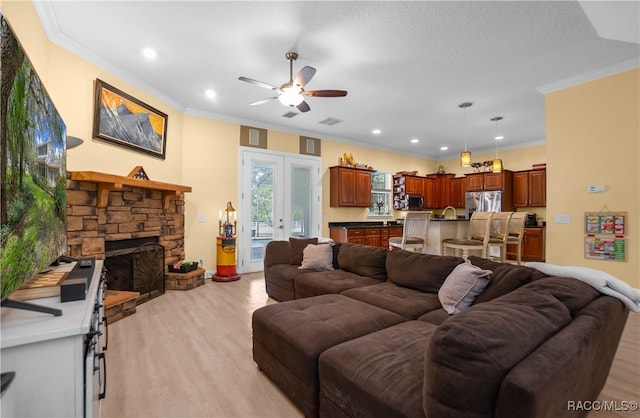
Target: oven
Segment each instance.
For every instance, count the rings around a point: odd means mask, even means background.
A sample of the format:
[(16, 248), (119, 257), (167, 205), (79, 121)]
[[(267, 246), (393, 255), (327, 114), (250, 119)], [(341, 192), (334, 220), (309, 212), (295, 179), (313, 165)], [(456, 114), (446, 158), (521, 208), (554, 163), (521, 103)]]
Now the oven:
[(84, 416), (100, 417), (100, 400), (104, 398), (106, 394), (106, 353), (108, 341), (108, 331), (104, 303), (106, 284), (106, 271), (103, 269), (100, 275), (97, 294), (94, 302), (89, 333), (85, 335), (84, 354)]

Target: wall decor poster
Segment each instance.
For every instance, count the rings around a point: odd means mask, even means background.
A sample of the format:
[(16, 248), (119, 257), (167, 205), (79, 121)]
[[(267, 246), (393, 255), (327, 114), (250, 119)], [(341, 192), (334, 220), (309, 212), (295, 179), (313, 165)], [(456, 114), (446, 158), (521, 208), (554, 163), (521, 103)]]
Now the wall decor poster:
[(94, 122), (93, 127), (93, 137), (120, 145), (164, 159), (166, 148), (167, 115), (101, 80), (96, 79), (95, 88)]
[(626, 244), (625, 240), (627, 212), (616, 212), (603, 211), (599, 212), (585, 212), (585, 258), (590, 259), (622, 261), (626, 261)]
[(625, 261), (626, 257), (625, 244), (625, 238), (619, 238), (605, 237), (585, 236), (585, 257), (588, 259), (609, 260), (620, 261)]
[(625, 235), (626, 216), (626, 212), (585, 212), (585, 233), (589, 234)]

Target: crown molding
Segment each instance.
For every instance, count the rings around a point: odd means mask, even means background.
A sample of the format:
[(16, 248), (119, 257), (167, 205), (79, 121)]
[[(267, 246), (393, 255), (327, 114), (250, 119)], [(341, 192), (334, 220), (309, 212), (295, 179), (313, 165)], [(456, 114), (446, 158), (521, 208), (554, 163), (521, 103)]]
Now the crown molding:
[(636, 68), (640, 67), (640, 58), (633, 58), (628, 60), (622, 61), (615, 64), (592, 71), (544, 85), (536, 88), (536, 91), (544, 95), (591, 81), (609, 76)]

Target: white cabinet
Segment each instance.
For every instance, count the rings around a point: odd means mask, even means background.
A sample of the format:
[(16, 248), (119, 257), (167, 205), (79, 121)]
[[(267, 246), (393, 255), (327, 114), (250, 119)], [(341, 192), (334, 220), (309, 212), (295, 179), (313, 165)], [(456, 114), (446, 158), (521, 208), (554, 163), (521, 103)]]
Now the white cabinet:
[[(103, 292), (101, 279), (102, 261), (95, 261), (92, 279), (85, 300), (60, 303), (60, 297), (37, 299), (28, 302), (63, 310), (61, 316), (3, 307), (1, 311), (1, 372), (16, 372), (13, 381), (2, 397), (1, 416), (79, 417), (100, 415), (98, 397), (101, 387), (96, 387), (95, 378), (104, 379), (104, 361), (99, 333), (94, 336), (93, 331), (99, 332), (104, 315), (101, 305)], [(59, 269), (72, 269), (71, 263)], [(94, 365), (98, 369), (94, 376)]]

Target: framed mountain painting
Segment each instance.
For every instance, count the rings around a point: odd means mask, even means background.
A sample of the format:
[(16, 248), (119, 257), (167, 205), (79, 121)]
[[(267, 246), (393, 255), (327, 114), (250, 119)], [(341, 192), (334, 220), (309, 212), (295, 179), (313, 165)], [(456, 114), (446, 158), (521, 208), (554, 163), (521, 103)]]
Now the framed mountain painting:
[(160, 158), (165, 159), (166, 145), (167, 115), (101, 80), (96, 79), (93, 133), (93, 137), (120, 145), (137, 151), (147, 153)]

